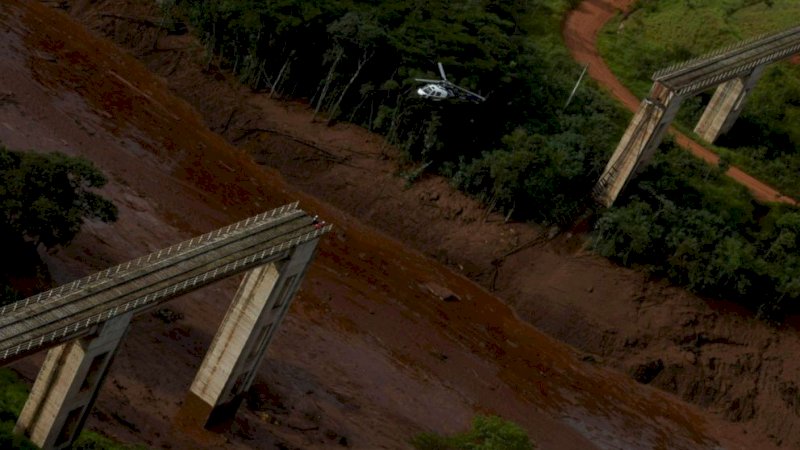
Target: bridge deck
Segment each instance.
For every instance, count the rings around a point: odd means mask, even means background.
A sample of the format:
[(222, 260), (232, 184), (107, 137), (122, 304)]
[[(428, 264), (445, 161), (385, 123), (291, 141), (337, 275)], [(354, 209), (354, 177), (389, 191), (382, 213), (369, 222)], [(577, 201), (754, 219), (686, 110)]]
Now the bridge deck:
[(747, 74), (757, 67), (785, 58), (800, 52), (800, 25), (778, 33), (741, 42), (729, 47), (721, 49), (713, 53), (680, 63), (657, 72), (653, 76), (653, 80), (663, 84), (681, 95), (691, 95), (702, 91), (707, 88)]
[(94, 325), (129, 311), (142, 312), (158, 304), (227, 276), (286, 257), (292, 247), (311, 240), (330, 230), (330, 226), (318, 228), (306, 213), (298, 209), (295, 203), (259, 215), (153, 253), (4, 307), (0, 311), (0, 365), (33, 352), (53, 346), (90, 332)]

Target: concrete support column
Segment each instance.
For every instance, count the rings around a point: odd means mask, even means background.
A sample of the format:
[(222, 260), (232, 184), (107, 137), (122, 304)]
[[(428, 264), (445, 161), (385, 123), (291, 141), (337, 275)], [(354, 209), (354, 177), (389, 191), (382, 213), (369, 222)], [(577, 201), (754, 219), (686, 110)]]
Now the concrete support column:
[(111, 319), (99, 325), (96, 331), (93, 335), (72, 341), (50, 350), (39, 373), (21, 413), (15, 428), (15, 432), (25, 434), (35, 444), (45, 449), (60, 449), (69, 447), (80, 432), (95, 400), (113, 358), (129, 326), (132, 312)]
[(246, 273), (199, 369), (188, 394), (184, 410), (191, 420), (202, 423), (205, 427), (210, 428), (233, 417), (245, 393), (249, 389), (268, 345), (286, 313), (313, 256), (318, 239), (295, 247), (289, 259), (256, 268)]
[(601, 204), (607, 207), (611, 206), (629, 180), (649, 161), (679, 109), (682, 98), (665, 86), (656, 82), (647, 98), (642, 101), (639, 109), (632, 120), (593, 190), (594, 197)]
[(748, 75), (728, 81), (719, 85), (704, 111), (694, 130), (699, 136), (711, 144), (721, 135), (729, 131), (733, 124), (737, 119), (744, 105), (747, 96), (762, 75), (765, 66), (758, 66)]

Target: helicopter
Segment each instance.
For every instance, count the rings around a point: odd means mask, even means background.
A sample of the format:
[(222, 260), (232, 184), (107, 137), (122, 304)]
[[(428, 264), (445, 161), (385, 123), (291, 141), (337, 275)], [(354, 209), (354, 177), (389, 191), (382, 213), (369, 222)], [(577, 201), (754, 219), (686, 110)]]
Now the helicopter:
[(423, 79), (415, 79), (415, 81), (422, 82), (427, 84), (417, 89), (417, 93), (420, 97), (427, 98), (434, 100), (440, 100), (448, 98), (452, 98), (470, 101), (478, 103), (486, 100), (485, 97), (461, 87), (447, 80), (442, 63), (438, 62), (438, 66), (441, 76), (441, 80)]

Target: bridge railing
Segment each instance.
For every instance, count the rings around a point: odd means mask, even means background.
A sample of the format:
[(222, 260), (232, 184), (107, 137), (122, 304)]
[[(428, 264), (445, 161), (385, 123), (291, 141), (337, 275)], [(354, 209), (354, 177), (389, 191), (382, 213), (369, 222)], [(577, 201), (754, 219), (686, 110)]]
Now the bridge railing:
[[(314, 239), (332, 230), (332, 225), (327, 225), (272, 247), (170, 286), (135, 299), (61, 328), (52, 332), (3, 350), (0, 354), (0, 361), (12, 358), (21, 353), (26, 353), (52, 342), (64, 340), (86, 330), (95, 325), (132, 310), (141, 310), (158, 301), (164, 301), (220, 279), (269, 261), (272, 257), (280, 254), (296, 246)], [(244, 226), (255, 223), (260, 219), (256, 217), (230, 226), (230, 231), (237, 229), (237, 225)], [(261, 220), (274, 216), (262, 216)], [(223, 234), (224, 228), (219, 231)], [(116, 267), (126, 266), (124, 264)]]
[(761, 46), (767, 48), (772, 43), (779, 40), (796, 35), (800, 36), (800, 26), (796, 26), (776, 33), (766, 33), (741, 41), (737, 42), (691, 59), (676, 63), (668, 67), (659, 70), (654, 73), (652, 77), (653, 81), (658, 81), (685, 73), (711, 63), (734, 57), (744, 51), (751, 49), (756, 49)]
[(16, 302), (5, 305), (0, 309), (0, 316), (12, 313), (20, 309), (36, 303), (46, 302), (60, 297), (72, 292), (84, 289), (89, 285), (110, 279), (122, 272), (144, 267), (152, 262), (161, 261), (165, 258), (178, 254), (183, 250), (195, 250), (205, 245), (218, 241), (238, 232), (246, 229), (253, 225), (297, 210), (299, 202), (294, 202), (237, 222), (216, 230), (179, 243), (116, 266), (104, 270), (85, 277)]

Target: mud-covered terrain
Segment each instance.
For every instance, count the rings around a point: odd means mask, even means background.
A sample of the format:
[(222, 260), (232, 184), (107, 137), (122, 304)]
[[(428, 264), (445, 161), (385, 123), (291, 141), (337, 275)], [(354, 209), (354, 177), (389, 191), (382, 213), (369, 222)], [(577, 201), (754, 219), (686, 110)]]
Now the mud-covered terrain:
[[(200, 46), (187, 36), (165, 36), (152, 21), (132, 20), (153, 15), (145, 6), (115, 1), (71, 5), (72, 16), (129, 49), (163, 78), (155, 77), (131, 57), (70, 21), (66, 14), (31, 2), (8, 2), (0, 10), (0, 54), (7, 67), (1, 72), (0, 139), (8, 147), (63, 151), (92, 159), (112, 179), (104, 192), (120, 206), (120, 220), (112, 225), (89, 224), (71, 247), (43, 257), (60, 283), (294, 199), (336, 224), (336, 232), (325, 239), (302, 290), (271, 349), (254, 386), (252, 410), (243, 406), (229, 432), (203, 433), (182, 422), (180, 408), (193, 376), (238, 281), (221, 282), (168, 305), (180, 315), (138, 317), (113, 367), (88, 425), (124, 441), (176, 447), (291, 447), (408, 448), (407, 437), (424, 430), (451, 432), (465, 428), (474, 413), (496, 413), (521, 424), (543, 448), (747, 448), (794, 447), (798, 442), (797, 364), (790, 358), (800, 347), (794, 330), (774, 330), (728, 308), (710, 308), (705, 301), (585, 252), (583, 238), (504, 221), (451, 189), (445, 181), (429, 176), (410, 186), (397, 175), (394, 151), (377, 138), (353, 126), (312, 123), (305, 105), (279, 102), (239, 89), (221, 72), (203, 69)], [(702, 405), (705, 411), (604, 367), (608, 365)], [(16, 365), (28, 377), (33, 377), (42, 355)], [(433, 293), (449, 289), (461, 301), (443, 302)], [(556, 343), (525, 322), (529, 322), (573, 346)], [(203, 121), (242, 149), (238, 150), (206, 128)], [(170, 94), (167, 85), (201, 112)], [(515, 308), (517, 314), (491, 294), (489, 289)]]

